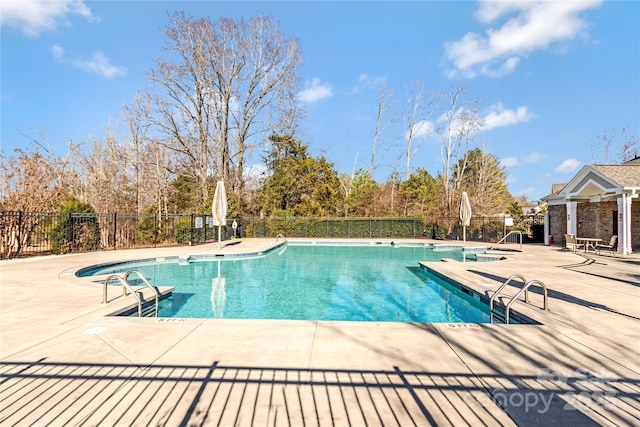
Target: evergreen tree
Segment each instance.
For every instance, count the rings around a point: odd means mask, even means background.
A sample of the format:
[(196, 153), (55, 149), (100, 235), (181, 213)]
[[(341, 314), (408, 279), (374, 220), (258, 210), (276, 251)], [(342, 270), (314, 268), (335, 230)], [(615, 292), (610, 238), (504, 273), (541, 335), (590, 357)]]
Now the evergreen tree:
[[(497, 158), (492, 154), (477, 148), (467, 153), (467, 163), (461, 181), (460, 190), (468, 192), (470, 199), (474, 215), (481, 216), (490, 216), (506, 212), (513, 199), (508, 189), (506, 181), (507, 175), (503, 167), (501, 167)], [(455, 174), (454, 179), (458, 178)]]
[(262, 199), (263, 210), (266, 215), (279, 216), (322, 216), (339, 214), (340, 198), (340, 182), (332, 164), (323, 157), (315, 158), (308, 153), (308, 146), (290, 136), (271, 136), (270, 140), (272, 144), (272, 149), (265, 160), (267, 168), (267, 176), (263, 183)]
[(400, 195), (404, 206), (404, 215), (427, 215), (432, 213), (438, 208), (438, 189), (436, 180), (425, 169), (419, 168), (413, 173), (402, 183)]
[(345, 210), (347, 216), (352, 216), (367, 217), (371, 216), (373, 208), (379, 192), (379, 186), (371, 177), (369, 173), (359, 168), (356, 172), (350, 182), (350, 190), (345, 199)]

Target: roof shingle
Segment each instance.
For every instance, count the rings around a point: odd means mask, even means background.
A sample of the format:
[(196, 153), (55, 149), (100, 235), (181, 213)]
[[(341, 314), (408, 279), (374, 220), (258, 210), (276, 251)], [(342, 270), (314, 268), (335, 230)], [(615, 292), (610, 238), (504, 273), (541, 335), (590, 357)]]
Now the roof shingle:
[(640, 164), (631, 164), (627, 163), (622, 165), (590, 165), (591, 168), (599, 172), (606, 177), (615, 182), (624, 188), (640, 188)]

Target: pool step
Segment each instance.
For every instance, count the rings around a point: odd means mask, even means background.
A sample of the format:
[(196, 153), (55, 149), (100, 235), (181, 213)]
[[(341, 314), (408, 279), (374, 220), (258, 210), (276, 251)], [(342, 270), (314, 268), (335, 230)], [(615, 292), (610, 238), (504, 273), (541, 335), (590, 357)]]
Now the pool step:
[(476, 257), (477, 261), (498, 261), (507, 259), (505, 256), (497, 254), (476, 254)]
[(154, 304), (147, 304), (142, 308), (141, 317), (157, 317), (156, 314), (156, 308)]

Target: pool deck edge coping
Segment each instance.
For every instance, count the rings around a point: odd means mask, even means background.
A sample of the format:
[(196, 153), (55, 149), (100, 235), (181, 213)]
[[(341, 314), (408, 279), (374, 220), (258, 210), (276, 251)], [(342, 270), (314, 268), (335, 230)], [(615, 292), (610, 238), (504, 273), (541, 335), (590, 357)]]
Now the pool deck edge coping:
[[(358, 324), (351, 322), (249, 321), (205, 320), (161, 322), (153, 319), (119, 319), (91, 314), (76, 316), (99, 304), (101, 289), (60, 273), (78, 266), (151, 253), (188, 255), (197, 252), (216, 253), (218, 244), (195, 247), (124, 251), (52, 257), (22, 262), (0, 262), (0, 298), (1, 313), (0, 356), (7, 367), (4, 388), (28, 377), (35, 387), (23, 390), (27, 400), (37, 403), (43, 398), (33, 394), (40, 388), (54, 387), (59, 397), (25, 410), (25, 421), (63, 414), (65, 400), (81, 406), (92, 401), (100, 420), (150, 420), (159, 415), (150, 399), (146, 405), (126, 405), (103, 412), (109, 402), (94, 400), (101, 387), (80, 397), (65, 391), (62, 384), (81, 385), (84, 377), (70, 378), (56, 386), (61, 377), (29, 376), (41, 360), (53, 369), (87, 362), (96, 369), (130, 365), (137, 370), (126, 380), (136, 391), (136, 385), (148, 384), (169, 402), (174, 414), (197, 418), (193, 404), (212, 415), (225, 413), (206, 393), (217, 382), (194, 382), (190, 388), (205, 390), (205, 394), (188, 394), (201, 400), (171, 400), (174, 382), (147, 382), (163, 366), (234, 366), (246, 369), (301, 369), (321, 369), (332, 375), (359, 375), (363, 372), (413, 372), (422, 378), (419, 384), (404, 376), (409, 393), (386, 397), (412, 413), (412, 420), (426, 415), (433, 423), (468, 423), (533, 425), (546, 417), (571, 423), (621, 424), (630, 419), (640, 419), (640, 410), (627, 402), (639, 400), (640, 296), (637, 287), (608, 278), (611, 258), (599, 257), (596, 262), (584, 266), (582, 256), (558, 251), (557, 247), (532, 246), (502, 262), (473, 263), (435, 263), (438, 270), (482, 292), (490, 291), (487, 281), (499, 285), (499, 278), (524, 271), (529, 279), (541, 278), (551, 289), (549, 321), (540, 326), (518, 325), (482, 325), (478, 327), (450, 327), (445, 324)], [(513, 405), (501, 408), (487, 401), (488, 408), (470, 405), (467, 397), (491, 394), (505, 386), (512, 396), (549, 392), (569, 403), (572, 393), (611, 392), (612, 408), (583, 407), (569, 412), (555, 407), (549, 413), (527, 412)], [(251, 419), (264, 404), (257, 394), (253, 401), (228, 395), (226, 410)], [(321, 390), (309, 381), (306, 386), (291, 383), (303, 393), (297, 402), (323, 422), (332, 423), (331, 414), (306, 397), (304, 390)], [(612, 373), (613, 381), (584, 381), (575, 372), (598, 372), (603, 368)], [(260, 250), (276, 243), (271, 239), (257, 240), (222, 249), (230, 252), (249, 245)], [(531, 294), (532, 307), (517, 301), (517, 311), (538, 310), (539, 294)], [(569, 374), (570, 382), (538, 376), (539, 369), (552, 373)], [(334, 398), (347, 399), (344, 394), (335, 395), (326, 384), (317, 384)], [(393, 421), (396, 413), (374, 412)], [(362, 401), (368, 405), (383, 405), (383, 400)], [(116, 396), (125, 397), (129, 387), (123, 387)], [(382, 390), (372, 383), (369, 394)], [(452, 382), (460, 385), (453, 390), (445, 384)], [(113, 382), (107, 377), (96, 384)], [(577, 269), (591, 269), (587, 275)], [(424, 389), (426, 381), (435, 385)], [(3, 407), (12, 402), (8, 396)]]

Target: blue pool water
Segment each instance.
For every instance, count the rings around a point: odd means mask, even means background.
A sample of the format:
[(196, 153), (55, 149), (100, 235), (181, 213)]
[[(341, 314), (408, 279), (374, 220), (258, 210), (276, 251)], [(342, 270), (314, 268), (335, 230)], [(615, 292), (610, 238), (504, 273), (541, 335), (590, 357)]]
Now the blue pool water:
[(153, 284), (159, 286), (175, 286), (173, 296), (160, 302), (159, 317), (329, 320), (418, 322), (453, 322), (490, 323), (490, 317), (486, 306), (438, 277), (427, 274), (418, 265), (419, 261), (438, 261), (443, 258), (462, 260), (464, 255), (460, 250), (436, 251), (429, 247), (367, 246), (300, 246), (288, 245), (262, 256), (249, 258), (226, 257), (186, 262), (175, 259), (162, 262), (129, 263), (91, 270), (91, 274), (123, 273), (136, 268)]

